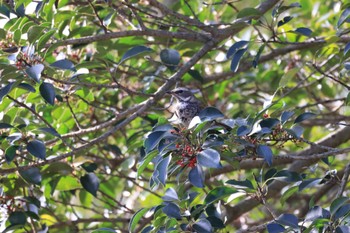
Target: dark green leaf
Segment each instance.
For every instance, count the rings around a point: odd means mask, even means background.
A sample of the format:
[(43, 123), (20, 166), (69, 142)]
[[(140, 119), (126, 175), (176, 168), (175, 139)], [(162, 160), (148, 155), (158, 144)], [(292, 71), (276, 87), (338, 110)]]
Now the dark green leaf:
[(201, 111), (198, 115), (200, 118), (202, 122), (215, 120), (219, 118), (223, 118), (224, 116), (221, 112), (221, 111), (214, 107), (207, 107)]
[(199, 71), (195, 70), (191, 70), (193, 69), (189, 70), (188, 72), (191, 76), (192, 77), (196, 80), (200, 82), (201, 83), (205, 82), (204, 81), (204, 78), (202, 76)]
[(36, 91), (34, 87), (29, 84), (25, 83), (19, 83), (21, 84), (17, 85), (17, 87), (28, 91), (34, 93)]
[(347, 43), (344, 49), (344, 55), (346, 55), (350, 49), (350, 42), (348, 43)]
[(232, 60), (231, 61), (231, 67), (230, 65), (231, 71), (236, 72), (238, 70), (239, 64), (240, 61), (242, 57), (247, 50), (248, 49), (239, 49), (233, 56)]
[(239, 41), (235, 43), (231, 46), (227, 52), (226, 56), (228, 60), (229, 59), (240, 49), (249, 43), (249, 41), (241, 40), (243, 41)]
[(36, 140), (32, 140), (34, 141), (30, 141), (27, 145), (27, 149), (29, 153), (36, 157), (44, 160), (46, 156), (46, 150), (45, 145), (42, 141)]
[(40, 86), (40, 88), (39, 88), (41, 96), (51, 105), (54, 105), (55, 99), (55, 90), (54, 86), (50, 83), (43, 82)]
[(300, 174), (296, 172), (287, 170), (281, 170), (274, 174), (272, 178), (275, 179), (286, 182), (295, 182), (303, 180)]
[(335, 233), (349, 233), (350, 231), (350, 226), (346, 226), (345, 225), (341, 226), (338, 226), (335, 231)]
[(267, 225), (267, 229), (268, 233), (282, 233), (286, 230), (285, 229), (282, 225), (275, 223), (270, 223), (268, 224)]
[(338, 21), (337, 26), (340, 27), (343, 23), (347, 21), (350, 15), (350, 8), (346, 8), (342, 13)]
[(90, 193), (94, 196), (96, 197), (100, 182), (96, 175), (93, 173), (88, 173), (80, 178), (80, 181), (83, 187), (86, 191)]
[(44, 65), (40, 64), (38, 64), (31, 67), (27, 68), (26, 67), (25, 73), (32, 79), (38, 83), (40, 82), (40, 80), (41, 74), (44, 69)]
[(280, 20), (277, 25), (279, 27), (287, 23), (293, 19), (293, 17), (289, 16), (284, 17), (282, 20)]
[(238, 189), (254, 189), (254, 187), (251, 181), (247, 179), (243, 181), (240, 181), (232, 179), (230, 180), (229, 180), (225, 183), (229, 184)]
[(304, 180), (299, 186), (299, 191), (303, 191), (301, 190), (308, 188), (313, 187), (319, 184), (322, 179), (318, 178), (312, 178), (310, 179)]
[(51, 64), (50, 65), (50, 66), (55, 67), (61, 69), (74, 71), (76, 70), (73, 62), (67, 59), (62, 59), (64, 60), (59, 60)]
[(295, 30), (294, 31), (295, 33), (300, 34), (305, 36), (310, 37), (312, 33), (312, 32), (313, 31), (308, 28), (304, 27), (300, 27)]
[(257, 53), (254, 58), (253, 62), (252, 63), (253, 67), (256, 68), (258, 64), (260, 57), (265, 47), (265, 44), (264, 44), (261, 46), (260, 47)]
[(273, 155), (272, 151), (270, 147), (266, 145), (258, 145), (257, 150), (257, 154), (262, 157), (263, 157), (266, 163), (270, 166), (272, 165)]
[(208, 148), (198, 153), (197, 158), (197, 162), (201, 165), (205, 167), (214, 168), (220, 168), (222, 167), (220, 163), (220, 156), (219, 152), (213, 149), (209, 148)]
[(169, 164), (171, 160), (171, 156), (167, 156), (159, 161), (159, 162), (156, 166), (155, 172), (156, 170), (158, 174), (157, 174), (156, 178), (165, 186), (167, 177), (168, 167)]
[(237, 136), (244, 136), (251, 132), (251, 129), (248, 127), (244, 125), (239, 127), (238, 126), (237, 132)]
[(166, 131), (155, 131), (148, 135), (148, 136), (144, 143), (144, 148), (145, 146), (146, 153), (148, 153), (156, 148), (160, 141), (163, 137), (165, 135)]
[(160, 52), (160, 56), (161, 60), (168, 68), (172, 70), (175, 69), (180, 62), (181, 57), (180, 56), (179, 52), (173, 49), (165, 49)]
[(10, 164), (13, 160), (15, 157), (17, 153), (17, 151), (19, 147), (20, 146), (13, 145), (9, 147), (8, 147), (5, 152), (5, 158), (7, 163)]
[(148, 208), (143, 208), (139, 210), (132, 216), (132, 217), (129, 223), (129, 232), (133, 233), (138, 223), (145, 214), (146, 213), (148, 212)]
[(177, 219), (181, 219), (181, 213), (180, 209), (178, 205), (174, 203), (167, 203), (165, 207), (163, 207), (162, 211), (169, 217)]
[(0, 123), (0, 129), (7, 129), (12, 128), (14, 127), (10, 124), (6, 123)]
[(22, 225), (26, 224), (27, 220), (27, 217), (24, 212), (20, 211), (15, 211), (11, 213), (8, 219), (12, 226), (13, 225)]
[(331, 215), (334, 215), (337, 210), (346, 203), (349, 199), (350, 198), (344, 197), (340, 197), (336, 199), (331, 203), (330, 207), (330, 211)]
[(346, 214), (347, 216), (350, 212), (350, 204), (346, 204), (342, 206), (335, 212), (335, 213), (333, 217), (334, 220), (337, 220), (345, 216)]
[(232, 194), (237, 192), (237, 190), (229, 187), (221, 186), (222, 187), (217, 187), (210, 191), (207, 195), (204, 201), (204, 204), (210, 204), (222, 199)]
[(345, 61), (344, 66), (346, 70), (350, 70), (350, 62), (346, 62)]
[(310, 221), (314, 221), (316, 219), (323, 218), (322, 209), (320, 206), (313, 206), (308, 212), (305, 218), (305, 220)]
[(292, 111), (284, 111), (281, 116), (281, 120), (282, 124), (283, 124), (291, 118), (294, 114), (294, 112)]
[(289, 226), (293, 228), (298, 228), (298, 219), (295, 215), (291, 214), (283, 214), (279, 216), (276, 220), (276, 222), (277, 222), (282, 225), (287, 226)]
[(168, 202), (178, 201), (179, 200), (178, 196), (176, 192), (173, 188), (169, 188), (165, 191), (165, 195), (161, 198), (165, 201)]
[(153, 50), (145, 46), (141, 45), (142, 46), (136, 46), (130, 49), (124, 54), (119, 63), (119, 64), (132, 57), (144, 52), (148, 52)]
[(240, 18), (246, 17), (250, 17), (259, 16), (263, 14), (258, 10), (254, 8), (243, 8), (243, 9), (239, 11), (237, 15), (237, 19)]
[(43, 127), (45, 128), (39, 128), (39, 130), (43, 131), (52, 135), (60, 138), (61, 136), (55, 129), (51, 128), (47, 128)]
[(214, 216), (210, 216), (206, 218), (210, 223), (212, 227), (218, 229), (222, 229), (226, 227), (224, 223), (220, 218)]
[(205, 233), (212, 233), (213, 231), (212, 227), (210, 223), (207, 219), (200, 219), (200, 220), (193, 224), (193, 228), (196, 232)]
[(300, 115), (295, 119), (294, 124), (299, 123), (303, 121), (307, 120), (316, 116), (316, 114), (310, 112), (306, 112), (304, 113), (303, 113)]
[(31, 167), (31, 168), (25, 170), (19, 171), (20, 175), (24, 178), (23, 179), (30, 183), (40, 185), (42, 180), (42, 176), (41, 176), (39, 168), (35, 167)]
[(296, 186), (292, 186), (292, 187), (285, 191), (283, 193), (280, 199), (280, 202), (282, 206), (285, 204), (286, 200), (289, 200), (287, 199), (291, 197), (291, 196), (299, 191), (299, 188)]
[(45, 27), (36, 25), (30, 27), (27, 33), (28, 38), (28, 42), (32, 44), (41, 36), (43, 31), (44, 31)]
[(278, 119), (274, 118), (268, 118), (263, 120), (259, 123), (262, 128), (266, 127), (267, 128), (271, 129), (280, 123), (280, 121)]
[(198, 165), (194, 167), (190, 170), (188, 177), (191, 184), (197, 187), (202, 188), (204, 187), (204, 175), (201, 166)]
[(0, 103), (6, 95), (12, 90), (13, 86), (15, 83), (16, 82), (11, 82), (4, 87), (0, 89)]

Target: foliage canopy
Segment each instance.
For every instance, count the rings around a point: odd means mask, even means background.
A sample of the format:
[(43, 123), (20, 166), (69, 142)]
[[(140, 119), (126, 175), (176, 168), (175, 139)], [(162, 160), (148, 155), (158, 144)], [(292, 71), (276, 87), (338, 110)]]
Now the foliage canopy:
[[(350, 36), (350, 4), (338, 1), (302, 0), (298, 2), (272, 0), (260, 1), (246, 0), (226, 1), (88, 0), (16, 0), (0, 2), (0, 21), (3, 26), (0, 30), (0, 145), (1, 166), (0, 207), (3, 232), (76, 232), (80, 231), (103, 232), (270, 232), (350, 232), (350, 209), (348, 180), (350, 172), (349, 154), (350, 150), (349, 106)], [(165, 93), (176, 86), (187, 86), (208, 106), (194, 118), (188, 129), (169, 123), (171, 98)]]

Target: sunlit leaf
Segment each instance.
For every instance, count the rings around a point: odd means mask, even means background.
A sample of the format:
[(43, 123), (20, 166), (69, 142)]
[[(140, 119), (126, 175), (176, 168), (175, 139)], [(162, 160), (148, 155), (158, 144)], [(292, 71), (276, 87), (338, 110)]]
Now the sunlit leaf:
[(201, 166), (198, 165), (194, 167), (190, 170), (188, 177), (191, 184), (197, 187), (202, 188), (204, 187), (204, 175)]
[(12, 90), (14, 84), (16, 83), (13, 82), (11, 82), (5, 86), (4, 87), (0, 89), (0, 103), (6, 95)]
[(132, 232), (133, 233), (137, 225), (143, 216), (147, 213), (149, 209), (147, 208), (142, 208), (136, 212), (132, 217), (129, 223), (129, 232)]
[(237, 190), (236, 189), (224, 186), (220, 186), (222, 187), (217, 187), (211, 190), (207, 195), (204, 201), (205, 204), (210, 204), (222, 199), (232, 194), (237, 192)]
[(32, 79), (38, 83), (40, 82), (40, 80), (41, 74), (44, 69), (44, 65), (40, 64), (38, 64), (31, 67), (27, 68), (26, 67), (25, 73)]
[(153, 50), (148, 47), (141, 45), (140, 46), (136, 46), (128, 50), (122, 57), (119, 63), (119, 64), (130, 58), (142, 53), (147, 52), (149, 52)]
[(63, 60), (59, 60), (51, 64), (50, 65), (50, 66), (65, 70), (77, 71), (76, 70), (76, 69), (73, 62), (67, 59), (61, 59)]
[(239, 49), (236, 53), (235, 52), (231, 61), (231, 71), (236, 72), (238, 69), (240, 61), (242, 57), (246, 51), (248, 49)]

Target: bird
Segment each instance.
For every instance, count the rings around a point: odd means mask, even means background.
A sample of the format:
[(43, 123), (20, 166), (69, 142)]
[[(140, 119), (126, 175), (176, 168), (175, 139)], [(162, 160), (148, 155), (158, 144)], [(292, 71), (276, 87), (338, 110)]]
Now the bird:
[(171, 91), (166, 92), (176, 98), (177, 103), (176, 103), (174, 108), (175, 112), (174, 113), (177, 118), (178, 122), (187, 128), (188, 128), (189, 125), (192, 119), (199, 114), (199, 113), (203, 108), (202, 104), (193, 94), (190, 89), (182, 87), (178, 87)]

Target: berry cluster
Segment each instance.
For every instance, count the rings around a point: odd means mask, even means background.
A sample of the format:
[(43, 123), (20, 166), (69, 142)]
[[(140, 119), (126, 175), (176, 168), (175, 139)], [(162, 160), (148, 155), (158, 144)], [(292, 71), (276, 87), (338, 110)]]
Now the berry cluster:
[(17, 56), (17, 60), (16, 65), (17, 69), (21, 70), (22, 69), (26, 69), (24, 68), (30, 67), (34, 65), (43, 63), (43, 58), (36, 54), (34, 54), (30, 56), (27, 53), (23, 52), (19, 52)]
[(187, 167), (191, 168), (195, 167), (197, 163), (197, 159), (196, 157), (198, 150), (197, 150), (190, 145), (189, 144), (185, 144), (184, 146), (179, 145), (181, 144), (176, 144), (176, 148), (180, 150), (178, 150), (178, 155), (180, 155), (182, 157), (176, 162), (179, 166), (184, 167), (188, 166)]
[(5, 40), (0, 41), (0, 48), (3, 50), (14, 48), (17, 48), (17, 45), (14, 43), (13, 38), (13, 34), (7, 34)]

